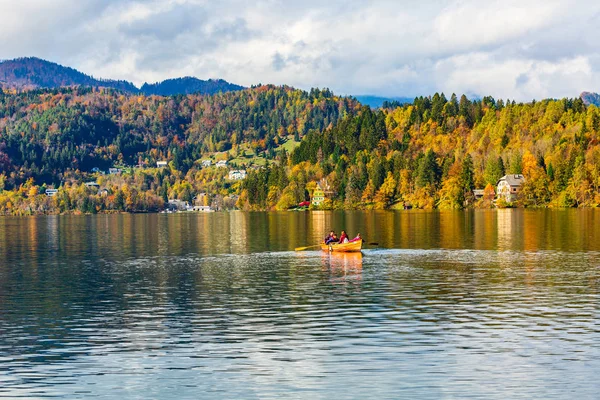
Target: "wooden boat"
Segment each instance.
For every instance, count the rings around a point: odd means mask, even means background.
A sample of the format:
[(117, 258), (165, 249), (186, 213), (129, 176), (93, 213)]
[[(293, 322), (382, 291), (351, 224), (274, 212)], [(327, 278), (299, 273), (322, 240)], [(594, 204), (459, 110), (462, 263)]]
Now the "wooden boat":
[(332, 244), (321, 244), (321, 248), (323, 251), (334, 252), (361, 252), (362, 247), (363, 243), (363, 240), (358, 240), (358, 241), (339, 244), (338, 243)]

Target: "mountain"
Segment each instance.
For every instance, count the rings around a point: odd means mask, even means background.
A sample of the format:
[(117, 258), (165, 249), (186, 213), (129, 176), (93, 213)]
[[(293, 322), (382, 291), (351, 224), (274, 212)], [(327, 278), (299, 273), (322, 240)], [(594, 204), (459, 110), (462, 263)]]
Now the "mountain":
[(403, 97), (382, 97), (370, 95), (359, 95), (354, 97), (362, 104), (369, 106), (372, 108), (378, 108), (382, 107), (384, 102), (393, 103), (396, 105), (407, 104), (411, 104), (415, 98)]
[(160, 82), (152, 84), (145, 83), (140, 90), (143, 94), (150, 95), (157, 95), (168, 96), (178, 94), (192, 94), (196, 93), (209, 94), (214, 94), (220, 92), (227, 92), (245, 89), (242, 86), (230, 83), (221, 79), (215, 79), (203, 80), (193, 77), (184, 77), (182, 78), (170, 79)]
[(72, 68), (34, 57), (28, 57), (4, 61), (0, 61), (0, 88), (7, 88), (23, 90), (46, 88), (54, 88), (78, 86), (101, 87), (113, 88), (127, 93), (166, 96), (181, 94), (212, 94), (240, 90), (245, 88), (219, 79), (202, 80), (192, 77), (170, 79), (152, 84), (145, 83), (140, 90), (133, 83), (123, 80), (97, 79)]
[(113, 88), (128, 92), (138, 92), (138, 90), (132, 83), (121, 80), (116, 80), (96, 79), (72, 68), (63, 66), (52, 62), (33, 57), (19, 58), (0, 62), (0, 86), (7, 88), (24, 89), (53, 88), (72, 86), (84, 86), (107, 87)]
[(592, 92), (585, 92), (585, 91), (580, 94), (580, 97), (586, 105), (590, 105), (592, 104), (598, 106), (600, 106), (600, 94)]

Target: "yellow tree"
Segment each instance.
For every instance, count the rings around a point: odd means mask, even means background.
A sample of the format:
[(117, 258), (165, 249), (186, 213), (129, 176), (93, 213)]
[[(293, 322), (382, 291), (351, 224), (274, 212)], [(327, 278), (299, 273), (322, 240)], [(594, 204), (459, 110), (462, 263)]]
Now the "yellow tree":
[(395, 196), (397, 183), (393, 176), (392, 172), (388, 172), (387, 176), (384, 181), (380, 188), (377, 192), (375, 196), (375, 208), (380, 209), (384, 209), (388, 207), (393, 201)]
[(537, 207), (546, 205), (550, 200), (549, 181), (545, 171), (538, 163), (536, 158), (528, 151), (526, 151), (522, 159), (523, 174), (526, 179), (521, 188), (520, 197), (525, 206), (530, 206)]
[(361, 198), (362, 203), (371, 203), (373, 202), (373, 198), (375, 194), (375, 189), (370, 179), (365, 189)]
[(439, 192), (439, 196), (438, 207), (441, 209), (462, 209), (464, 200), (463, 191), (461, 183), (458, 177), (452, 176), (446, 179), (443, 184)]

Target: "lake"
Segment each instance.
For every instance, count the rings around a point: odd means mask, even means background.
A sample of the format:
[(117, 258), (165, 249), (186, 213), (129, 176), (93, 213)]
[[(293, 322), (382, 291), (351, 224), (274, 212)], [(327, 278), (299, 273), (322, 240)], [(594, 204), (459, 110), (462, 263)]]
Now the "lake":
[[(90, 397), (178, 399), (215, 398), (292, 398), (303, 399), (394, 398), (593, 399), (600, 391), (600, 210), (474, 210), (461, 212), (311, 212), (58, 216), (0, 219), (0, 398)], [(361, 234), (372, 244), (362, 254), (330, 255), (319, 251), (293, 252), (294, 247), (316, 244), (331, 228)]]

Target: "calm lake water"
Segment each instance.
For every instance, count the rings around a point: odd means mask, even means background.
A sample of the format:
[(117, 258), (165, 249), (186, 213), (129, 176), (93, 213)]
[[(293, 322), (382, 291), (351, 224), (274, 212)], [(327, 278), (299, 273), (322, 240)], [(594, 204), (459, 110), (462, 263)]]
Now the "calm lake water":
[[(600, 210), (529, 211), (517, 210), (455, 212), (371, 212), (221, 213), (178, 215), (61, 216), (0, 219), (0, 397), (135, 398), (177, 399), (216, 398), (279, 398), (318, 399), (369, 398), (493, 398), (598, 399), (600, 391)], [(331, 228), (362, 234), (368, 242), (380, 243), (361, 254), (334, 256), (315, 251), (295, 253), (294, 247), (314, 244)]]

